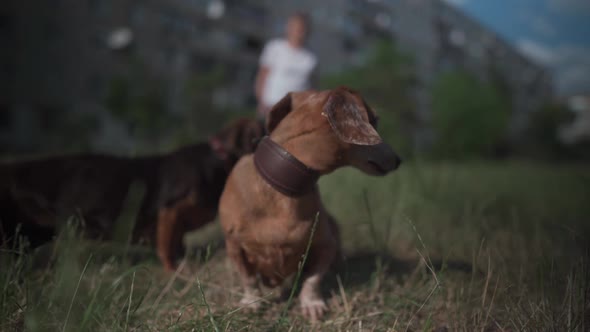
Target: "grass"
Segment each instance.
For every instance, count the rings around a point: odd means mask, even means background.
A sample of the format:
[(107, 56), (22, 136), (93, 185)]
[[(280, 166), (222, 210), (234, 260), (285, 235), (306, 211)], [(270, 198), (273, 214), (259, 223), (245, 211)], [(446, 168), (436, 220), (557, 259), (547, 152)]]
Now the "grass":
[(433, 164), (407, 163), (396, 173), (384, 178), (371, 178), (349, 168), (320, 179), (324, 201), (341, 225), (345, 259), (324, 281), (324, 290), (330, 311), (321, 324), (310, 326), (300, 315), (298, 306), (280, 298), (280, 290), (265, 290), (262, 310), (253, 314), (238, 306), (241, 290), (237, 276), (226, 259), (217, 222), (189, 236), (185, 240), (194, 248), (172, 276), (163, 272), (152, 249), (124, 245), (83, 241), (75, 233), (75, 224), (61, 233), (54, 243), (25, 254), (22, 247), (4, 248), (0, 257), (0, 331), (11, 331), (303, 331), (590, 331), (590, 276), (588, 242), (590, 235), (590, 173), (585, 165), (543, 165), (520, 162), (500, 163)]

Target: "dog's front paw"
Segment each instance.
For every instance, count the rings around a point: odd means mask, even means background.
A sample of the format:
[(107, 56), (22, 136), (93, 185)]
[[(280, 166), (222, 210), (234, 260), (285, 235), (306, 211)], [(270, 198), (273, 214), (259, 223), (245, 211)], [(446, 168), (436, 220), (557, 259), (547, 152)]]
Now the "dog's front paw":
[(261, 306), (261, 298), (255, 294), (248, 293), (243, 296), (244, 297), (240, 300), (239, 305), (245, 309), (250, 311), (254, 311), (258, 310)]
[(325, 312), (327, 311), (327, 307), (325, 302), (320, 298), (311, 297), (313, 298), (301, 298), (301, 307), (303, 316), (310, 320), (311, 322), (315, 322), (322, 317)]

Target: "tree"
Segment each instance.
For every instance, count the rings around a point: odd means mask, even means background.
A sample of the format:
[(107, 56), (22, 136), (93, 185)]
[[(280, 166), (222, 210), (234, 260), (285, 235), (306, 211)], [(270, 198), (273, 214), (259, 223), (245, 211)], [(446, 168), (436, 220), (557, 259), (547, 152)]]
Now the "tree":
[(400, 52), (391, 41), (379, 41), (370, 51), (364, 64), (322, 77), (322, 88), (333, 88), (340, 85), (345, 85), (360, 92), (372, 108), (376, 110), (379, 117), (379, 131), (385, 140), (393, 145), (404, 157), (412, 153), (412, 141), (411, 136), (412, 130), (416, 123), (415, 108), (414, 102), (411, 96), (411, 92), (416, 83), (412, 58)]
[(470, 73), (459, 71), (442, 73), (435, 82), (432, 93), (432, 126), (435, 137), (432, 152), (435, 157), (450, 158), (468, 158), (489, 157), (505, 137), (511, 111), (510, 98), (501, 92), (499, 87), (491, 83), (482, 82)]
[(563, 160), (565, 159), (590, 160), (590, 142), (579, 141), (567, 144), (559, 138), (559, 132), (564, 126), (571, 125), (575, 119), (575, 115), (566, 105), (559, 103), (547, 103), (533, 112), (532, 112), (527, 130), (527, 142), (525, 142), (526, 154), (536, 158), (552, 160)]
[(131, 75), (114, 77), (111, 81), (106, 95), (105, 106), (115, 118), (122, 122), (134, 138), (140, 141), (147, 141), (148, 144), (156, 141), (163, 135), (174, 119), (172, 115), (166, 110), (166, 95), (165, 86), (162, 81), (149, 75), (145, 70), (136, 70)]

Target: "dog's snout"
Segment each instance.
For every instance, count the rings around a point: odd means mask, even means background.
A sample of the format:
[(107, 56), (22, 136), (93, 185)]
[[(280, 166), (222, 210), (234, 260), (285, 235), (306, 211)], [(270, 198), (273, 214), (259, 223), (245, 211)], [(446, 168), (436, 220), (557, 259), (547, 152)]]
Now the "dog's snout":
[(402, 161), (398, 154), (393, 150), (391, 146), (383, 142), (375, 145), (361, 145), (355, 146), (351, 151), (351, 164), (360, 169), (370, 174), (377, 175), (385, 175), (399, 167)]
[(383, 142), (375, 146), (375, 150), (372, 154), (370, 160), (374, 163), (378, 165), (380, 169), (386, 173), (392, 171), (398, 168), (402, 161), (398, 154), (395, 152), (389, 144)]

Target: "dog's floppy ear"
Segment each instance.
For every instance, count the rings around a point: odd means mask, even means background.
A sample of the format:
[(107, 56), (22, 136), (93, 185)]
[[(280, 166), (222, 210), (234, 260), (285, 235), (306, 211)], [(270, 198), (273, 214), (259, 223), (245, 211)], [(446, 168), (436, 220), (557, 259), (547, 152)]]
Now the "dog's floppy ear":
[(232, 151), (236, 149), (239, 137), (239, 133), (240, 129), (243, 125), (241, 120), (236, 120), (224, 126), (220, 131), (213, 135), (209, 137), (209, 143), (211, 147), (217, 155), (225, 159), (229, 157)]
[(369, 123), (376, 129), (377, 129), (379, 118), (369, 105), (366, 102), (358, 91), (350, 89), (349, 87), (345, 86), (339, 86), (337, 89), (345, 91), (350, 93), (354, 95), (358, 100), (358, 101), (362, 102), (364, 108), (366, 109), (369, 120)]
[(285, 116), (292, 110), (292, 92), (286, 94), (283, 98), (272, 107), (267, 116), (266, 124), (267, 132), (271, 133)]
[[(372, 111), (364, 105), (364, 101), (352, 99), (352, 94), (347, 97), (347, 90), (341, 89), (336, 89), (330, 93), (328, 99), (323, 108), (323, 113), (327, 118), (332, 128), (340, 140), (344, 142), (360, 145), (374, 145), (382, 142), (381, 138), (375, 129), (376, 123), (376, 117)], [(367, 118), (362, 117), (364, 113), (361, 107), (365, 108)]]
[(264, 135), (264, 129), (262, 124), (257, 120), (246, 118), (241, 118), (232, 122), (221, 130), (219, 133), (210, 138), (210, 143), (216, 152), (223, 151), (229, 155), (240, 157), (246, 154), (252, 153), (254, 151), (259, 139)]

